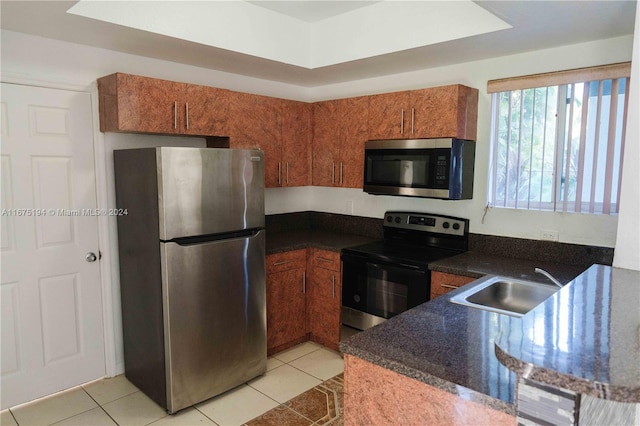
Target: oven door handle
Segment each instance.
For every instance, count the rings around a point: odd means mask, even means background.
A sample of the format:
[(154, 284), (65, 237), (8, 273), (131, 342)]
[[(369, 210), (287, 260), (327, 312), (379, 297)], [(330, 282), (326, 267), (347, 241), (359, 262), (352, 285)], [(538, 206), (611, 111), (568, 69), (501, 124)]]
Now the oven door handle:
[(382, 264), (370, 262), (365, 262), (369, 265), (373, 266), (373, 268), (380, 270), (397, 269), (395, 270), (406, 269), (410, 269), (415, 271), (419, 271), (423, 268), (418, 267), (418, 266), (401, 263), (393, 263), (395, 264), (386, 263)]

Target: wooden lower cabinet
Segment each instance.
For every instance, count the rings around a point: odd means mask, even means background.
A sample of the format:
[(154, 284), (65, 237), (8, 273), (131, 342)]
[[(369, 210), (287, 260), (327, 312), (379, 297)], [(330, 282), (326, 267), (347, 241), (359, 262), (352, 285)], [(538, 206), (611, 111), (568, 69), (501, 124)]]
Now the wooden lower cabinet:
[(267, 289), (267, 354), (272, 355), (309, 339), (338, 351), (340, 337), (341, 267), (339, 253), (311, 248), (268, 255), (266, 259), (267, 273), (266, 283)]
[(308, 265), (308, 289), (307, 302), (308, 328), (311, 340), (338, 351), (340, 336), (341, 282), (341, 273), (339, 253), (317, 249), (310, 249)]
[(266, 258), (267, 267), (266, 290), (267, 298), (267, 353), (270, 355), (307, 340), (306, 309), (306, 249), (270, 255)]
[(456, 289), (477, 279), (477, 278), (453, 274), (445, 273), (437, 271), (431, 271), (431, 292), (430, 299), (433, 299), (439, 296), (443, 295)]

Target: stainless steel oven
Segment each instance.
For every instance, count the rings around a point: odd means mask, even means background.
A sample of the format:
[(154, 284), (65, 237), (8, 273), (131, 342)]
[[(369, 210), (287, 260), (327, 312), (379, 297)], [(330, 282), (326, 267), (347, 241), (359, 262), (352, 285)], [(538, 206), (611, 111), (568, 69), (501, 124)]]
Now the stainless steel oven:
[(468, 250), (468, 220), (446, 216), (422, 213), (402, 212), (386, 212), (384, 222), (384, 240), (342, 250), (342, 323), (357, 329), (364, 330), (429, 300), (430, 290), (430, 279), (429, 262), (458, 254)]

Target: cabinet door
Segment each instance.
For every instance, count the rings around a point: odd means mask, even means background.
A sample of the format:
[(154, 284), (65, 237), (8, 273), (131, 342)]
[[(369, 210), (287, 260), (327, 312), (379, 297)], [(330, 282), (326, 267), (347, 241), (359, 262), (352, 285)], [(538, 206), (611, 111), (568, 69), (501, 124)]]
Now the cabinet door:
[(170, 134), (179, 133), (180, 129), (179, 105), (182, 100), (184, 84), (175, 82), (127, 74), (118, 73), (98, 79), (98, 86), (100, 97), (100, 131), (105, 132), (129, 132)]
[(185, 87), (185, 101), (180, 106), (183, 110), (184, 118), (183, 123), (185, 134), (205, 136), (225, 136), (228, 134), (227, 123), (227, 119), (229, 111), (229, 91), (211, 87), (187, 84)]
[(341, 267), (340, 253), (332, 251), (324, 250), (316, 248), (310, 248), (309, 251), (309, 268), (320, 268), (332, 270), (340, 273)]
[(363, 188), (364, 160), (364, 146), (368, 136), (369, 97), (357, 97), (346, 99), (341, 101), (341, 105), (339, 109), (341, 118), (341, 134), (339, 180), (340, 186), (352, 188)]
[(282, 139), (282, 145), (281, 186), (306, 186), (310, 184), (311, 153), (312, 125), (312, 105), (307, 103), (291, 101), (284, 101), (283, 110)]
[(338, 109), (339, 105), (339, 101), (324, 101), (313, 104), (314, 121), (312, 149), (312, 185), (317, 186), (334, 186), (336, 181), (336, 167), (338, 162), (340, 143), (339, 113)]
[(312, 340), (338, 351), (340, 336), (340, 316), (341, 294), (341, 286), (340, 273), (335, 271), (316, 267), (311, 270), (308, 287), (308, 301), (309, 329)]
[(278, 164), (281, 158), (281, 126), (282, 122), (281, 111), (281, 99), (236, 92), (230, 98), (230, 116), (229, 120), (230, 144), (231, 148), (260, 149), (264, 151), (265, 161), (265, 187), (278, 187)]
[(290, 342), (303, 339), (306, 334), (306, 325), (305, 318), (306, 310), (305, 287), (305, 268), (299, 268), (267, 275), (267, 349), (269, 353), (273, 353), (273, 349), (283, 346)]
[(368, 132), (368, 139), (400, 139), (410, 137), (410, 129), (406, 126), (410, 119), (409, 96), (409, 92), (404, 91), (370, 96), (369, 101)]
[(476, 278), (440, 272), (438, 271), (431, 271), (431, 292), (430, 299), (443, 295), (475, 280)]
[(305, 269), (307, 262), (307, 249), (301, 249), (295, 250), (266, 255), (266, 262), (267, 274), (275, 273), (293, 269)]
[(452, 137), (472, 140), (476, 140), (478, 91), (461, 85), (452, 85), (447, 86), (417, 90), (411, 92), (411, 105), (414, 110), (413, 115), (414, 119), (413, 126), (414, 132), (413, 137), (422, 138)]

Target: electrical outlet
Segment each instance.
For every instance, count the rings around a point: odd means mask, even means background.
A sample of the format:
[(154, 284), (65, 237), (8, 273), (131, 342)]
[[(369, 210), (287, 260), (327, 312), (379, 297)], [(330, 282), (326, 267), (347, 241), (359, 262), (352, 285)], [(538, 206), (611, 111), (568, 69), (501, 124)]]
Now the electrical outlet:
[(559, 231), (555, 230), (542, 230), (541, 233), (541, 240), (552, 241), (558, 241), (559, 239)]

